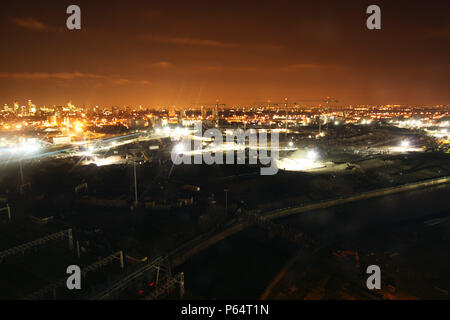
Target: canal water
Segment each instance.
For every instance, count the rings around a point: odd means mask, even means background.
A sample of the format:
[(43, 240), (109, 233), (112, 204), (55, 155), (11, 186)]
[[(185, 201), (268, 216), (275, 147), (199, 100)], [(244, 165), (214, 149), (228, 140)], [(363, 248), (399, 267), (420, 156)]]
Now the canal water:
[[(177, 269), (185, 273), (185, 285), (190, 298), (223, 299), (258, 299), (273, 279), (288, 262), (298, 251), (298, 247), (287, 241), (277, 238), (269, 239), (266, 233), (257, 227), (251, 227), (224, 240), (208, 248), (191, 258)], [(444, 185), (431, 188), (402, 193), (351, 203), (322, 210), (313, 211), (278, 220), (276, 222), (288, 225), (317, 239), (323, 244), (330, 244), (341, 239), (350, 239), (354, 242), (363, 237), (367, 230), (381, 230), (379, 234), (383, 238), (382, 228), (406, 224), (412, 221), (425, 221), (450, 215), (450, 185)]]

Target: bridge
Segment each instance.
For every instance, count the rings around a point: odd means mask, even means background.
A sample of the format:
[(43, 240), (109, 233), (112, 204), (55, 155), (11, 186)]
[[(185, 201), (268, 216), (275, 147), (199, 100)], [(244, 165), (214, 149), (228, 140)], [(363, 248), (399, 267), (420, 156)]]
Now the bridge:
[(69, 248), (72, 249), (73, 247), (73, 242), (72, 229), (68, 229), (63, 231), (52, 234), (46, 236), (11, 248), (0, 252), (0, 264), (6, 258), (20, 253), (24, 254), (26, 251), (36, 247), (41, 246), (51, 241), (62, 240), (67, 237), (69, 244)]
[(166, 294), (167, 290), (178, 284), (180, 285), (180, 294), (184, 295), (184, 274), (182, 273), (175, 276), (171, 276), (171, 267), (168, 256), (162, 256), (154, 259), (150, 262), (146, 263), (131, 273), (120, 278), (111, 285), (88, 298), (91, 300), (100, 300), (111, 299), (118, 296), (122, 292), (133, 284), (148, 276), (156, 273), (155, 287), (150, 294), (144, 299), (155, 299), (160, 298)]
[[(257, 220), (257, 224), (267, 226), (272, 225), (267, 221), (283, 218), (291, 215), (298, 214), (315, 210), (327, 208), (347, 203), (403, 192), (446, 184), (450, 182), (450, 176), (425, 180), (406, 184), (398, 186), (379, 189), (360, 193), (346, 197), (341, 197), (333, 199), (324, 200), (312, 203), (302, 204), (296, 206), (284, 208), (272, 211), (265, 214), (260, 214)], [(235, 221), (222, 230), (213, 234), (207, 234), (203, 237), (198, 237), (190, 247), (183, 250), (178, 251), (173, 258), (173, 267), (180, 265), (192, 256), (212, 245), (232, 235), (245, 229), (256, 222), (246, 216), (245, 221)], [(292, 234), (291, 230), (286, 230), (290, 238)], [(307, 243), (312, 244), (309, 238)]]
[[(81, 270), (81, 274), (84, 278), (88, 273), (96, 271), (118, 260), (122, 269), (124, 268), (123, 252), (119, 251), (104, 258), (86, 267)], [(57, 281), (31, 294), (24, 298), (26, 300), (33, 300), (40, 299), (44, 297), (50, 293), (53, 293), (53, 297), (56, 298), (57, 289), (64, 287), (66, 284), (67, 279), (65, 278)]]

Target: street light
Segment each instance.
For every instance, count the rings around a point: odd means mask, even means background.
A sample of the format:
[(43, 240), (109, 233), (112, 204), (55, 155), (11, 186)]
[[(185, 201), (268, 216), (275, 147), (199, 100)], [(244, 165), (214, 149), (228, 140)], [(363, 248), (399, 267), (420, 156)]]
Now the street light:
[(410, 142), (408, 140), (404, 140), (401, 142), (401, 146), (405, 148), (409, 147), (410, 146)]
[(224, 189), (225, 195), (225, 206), (227, 212), (227, 196), (229, 189), (225, 188), (227, 189)]
[(134, 169), (134, 181), (135, 201), (134, 203), (136, 208), (138, 204), (138, 199), (137, 184), (136, 167), (136, 163), (135, 159), (133, 159)]

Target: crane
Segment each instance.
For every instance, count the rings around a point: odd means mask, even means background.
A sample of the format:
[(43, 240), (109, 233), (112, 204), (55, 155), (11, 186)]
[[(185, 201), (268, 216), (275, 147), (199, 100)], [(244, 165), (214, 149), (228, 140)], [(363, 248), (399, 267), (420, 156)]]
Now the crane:
[[(326, 111), (329, 112), (331, 112), (331, 108), (329, 106), (330, 102), (335, 103), (339, 102), (339, 100), (329, 97), (326, 97), (325, 101), (327, 105)], [(329, 123), (328, 118), (327, 120), (327, 131), (328, 133)], [(320, 132), (320, 126), (319, 128), (319, 134)], [(319, 127), (320, 125), (320, 120), (319, 122)]]

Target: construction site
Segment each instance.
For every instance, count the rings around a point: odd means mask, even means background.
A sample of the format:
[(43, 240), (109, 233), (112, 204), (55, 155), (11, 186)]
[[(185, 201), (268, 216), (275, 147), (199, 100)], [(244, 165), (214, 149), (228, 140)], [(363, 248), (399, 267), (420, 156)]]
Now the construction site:
[[(346, 299), (448, 298), (449, 280), (442, 271), (448, 258), (444, 249), (449, 241), (448, 207), (445, 200), (450, 172), (449, 157), (434, 140), (420, 132), (383, 126), (330, 126), (325, 137), (312, 138), (318, 127), (297, 127), (280, 134), (280, 160), (283, 164), (276, 175), (260, 176), (260, 165), (173, 165), (169, 154), (181, 138), (153, 132), (100, 142), (89, 152), (68, 151), (45, 157), (3, 162), (0, 177), (0, 298), (5, 299)], [(375, 294), (365, 288), (365, 266), (378, 263), (386, 272), (386, 291)], [(71, 265), (80, 265), (83, 277), (81, 290), (68, 290), (66, 268)], [(439, 268), (427, 265), (425, 261), (438, 258)], [(416, 279), (416, 287), (408, 285), (408, 279)], [(423, 250), (431, 246), (436, 250)]]
[[(299, 300), (450, 300), (450, 63), (450, 1), (298, 1), (113, 1), (109, 0), (49, 1), (1, 0), (0, 101), (0, 302), (21, 300), (68, 301), (69, 306), (59, 317), (76, 310), (87, 315), (85, 308), (74, 307), (73, 301), (103, 300), (134, 305), (123, 309), (134, 318), (140, 305), (146, 317), (162, 314), (166, 318), (255, 318), (259, 315), (285, 319), (306, 314)], [(335, 307), (319, 308), (314, 303), (314, 315), (323, 310), (340, 313)], [(46, 302), (36, 303), (46, 309), (43, 314), (52, 313)], [(297, 300), (288, 303), (272, 300)], [(291, 313), (283, 318), (280, 311)]]

